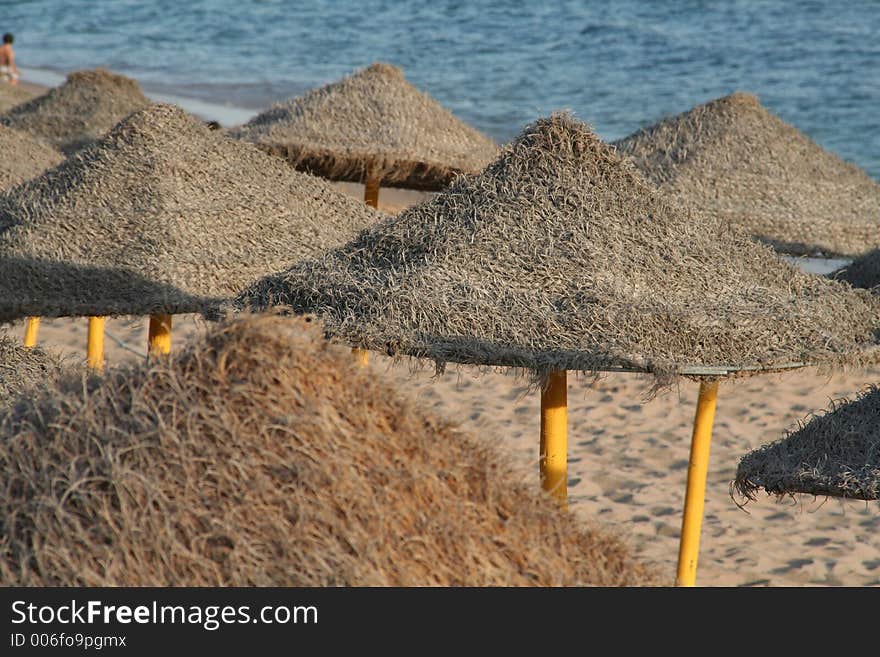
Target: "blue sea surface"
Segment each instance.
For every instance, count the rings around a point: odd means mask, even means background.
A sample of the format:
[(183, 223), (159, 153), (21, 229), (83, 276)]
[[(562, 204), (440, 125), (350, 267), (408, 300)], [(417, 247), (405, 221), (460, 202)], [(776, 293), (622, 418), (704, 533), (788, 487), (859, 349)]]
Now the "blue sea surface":
[(512, 138), (529, 121), (558, 109), (570, 109), (607, 140), (617, 139), (659, 119), (738, 89), (756, 93), (767, 107), (826, 147), (880, 179), (880, 3), (863, 1), (841, 3), (774, 0), (553, 2), (433, 0), (427, 4), (396, 0), (315, 0), (307, 3), (273, 0), (35, 0), (0, 2), (0, 31), (12, 31), (21, 68), (62, 74), (82, 68), (105, 67), (138, 79), (148, 94), (188, 98), (242, 109), (235, 117), (242, 120), (275, 102), (337, 79), (377, 60), (402, 66), (409, 80), (467, 121), (502, 142)]

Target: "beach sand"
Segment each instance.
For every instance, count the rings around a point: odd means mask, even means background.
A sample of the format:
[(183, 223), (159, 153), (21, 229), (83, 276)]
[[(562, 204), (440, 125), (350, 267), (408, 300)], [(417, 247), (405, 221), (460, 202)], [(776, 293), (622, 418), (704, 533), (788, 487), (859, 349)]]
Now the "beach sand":
[(17, 105), (26, 102), (32, 98), (42, 94), (47, 89), (40, 85), (21, 81), (16, 86), (4, 81), (0, 81), (0, 113), (5, 112)]
[(43, 93), (48, 90), (47, 86), (38, 84), (24, 80), (20, 80), (18, 85), (21, 89), (25, 91), (32, 97), (34, 97)]
[[(880, 586), (880, 507), (875, 503), (805, 498), (781, 501), (765, 496), (741, 509), (728, 494), (739, 458), (753, 448), (776, 439), (810, 412), (825, 409), (831, 399), (855, 396), (865, 385), (880, 381), (880, 368), (827, 375), (813, 369), (721, 382), (710, 464), (697, 584), (701, 586), (818, 586), (823, 585)], [(590, 520), (597, 518), (620, 531), (643, 558), (659, 564), (671, 585), (674, 581), (693, 415), (699, 384), (683, 379), (678, 387), (650, 399), (651, 379), (629, 374), (604, 375), (596, 380), (569, 374), (569, 496), (571, 512)], [(500, 372), (479, 373), (476, 368), (453, 366), (436, 378), (431, 367), (413, 372), (407, 359), (397, 363), (380, 354), (371, 354), (370, 366), (377, 375), (394, 380), (423, 404), (496, 442), (527, 470), (534, 486), (538, 486), (538, 440), (539, 396), (522, 377)], [(146, 356), (146, 318), (108, 318), (104, 351), (109, 365), (133, 362)], [(81, 363), (85, 356), (87, 319), (42, 320), (39, 343)], [(379, 207), (392, 213), (428, 197), (425, 193), (382, 189)], [(207, 326), (200, 318), (190, 315), (174, 317), (174, 349)], [(363, 186), (339, 182), (339, 189), (363, 199)], [(23, 336), (23, 321), (6, 328), (14, 336)]]

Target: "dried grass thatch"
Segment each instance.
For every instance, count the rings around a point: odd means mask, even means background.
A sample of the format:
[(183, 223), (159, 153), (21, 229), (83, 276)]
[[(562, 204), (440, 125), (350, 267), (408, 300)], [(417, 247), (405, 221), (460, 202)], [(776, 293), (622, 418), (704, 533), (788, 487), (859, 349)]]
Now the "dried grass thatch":
[(829, 411), (821, 415), (814, 415), (807, 421), (778, 441), (761, 447), (743, 457), (738, 467), (733, 489), (748, 500), (754, 499), (756, 490), (763, 487), (768, 494), (785, 495), (800, 493), (868, 500), (880, 499), (880, 388), (873, 386), (861, 394), (855, 401), (832, 403)]
[(25, 84), (18, 84), (14, 85), (0, 81), (0, 113), (6, 112), (20, 104), (42, 94), (42, 92), (33, 86)]
[(173, 361), (110, 372), (101, 382), (61, 384), (56, 391), (0, 414), (0, 585), (130, 585), (291, 586), (360, 585), (640, 585), (655, 582), (655, 573), (634, 560), (625, 545), (604, 530), (582, 526), (547, 497), (526, 485), (493, 447), (424, 412), (353, 362), (347, 350), (323, 341), (316, 326), (264, 316), (219, 325)]
[(174, 106), (157, 104), (136, 112), (121, 122), (103, 140), (73, 156), (41, 176), (0, 195), (0, 322), (27, 316), (66, 316), (200, 312), (209, 299), (229, 296), (259, 277), (286, 266), (289, 262), (343, 243), (361, 229), (385, 216), (332, 188), (328, 182), (296, 171), (252, 145), (231, 139)]
[(820, 147), (812, 140), (765, 109), (754, 95), (735, 93), (666, 119), (613, 144), (622, 154), (630, 157), (647, 178), (690, 203), (701, 213), (726, 219), (782, 252), (807, 255), (854, 256), (880, 245), (880, 186), (862, 170)]
[(65, 158), (59, 151), (26, 133), (0, 125), (0, 190), (6, 189), (37, 176), (47, 169), (57, 165)]
[(285, 158), (296, 167), (333, 180), (364, 182), (368, 171), (385, 186), (432, 190), (443, 188), (459, 172), (479, 172), (497, 155), (498, 147), (492, 140), (455, 117), (437, 102), (408, 83), (399, 69), (388, 64), (377, 63), (339, 81), (309, 92), (305, 95), (273, 106), (244, 124), (229, 131), (232, 136), (256, 143), (268, 151)]
[(29, 101), (19, 104), (0, 117), (0, 124), (31, 133), (53, 145), (68, 155), (98, 140), (127, 115), (150, 104), (135, 80), (100, 68), (74, 72), (68, 75), (64, 83)]
[(61, 362), (59, 358), (39, 347), (27, 348), (23, 347), (20, 342), (4, 335), (0, 335), (0, 406), (24, 390), (46, 384), (54, 380), (61, 372)]
[(827, 275), (831, 278), (847, 282), (856, 288), (871, 289), (880, 287), (880, 249), (874, 249)]
[(697, 217), (652, 186), (584, 125), (565, 114), (534, 122), (479, 176), (462, 176), (439, 196), (365, 231), (347, 245), (255, 283), (235, 300), (234, 307), (260, 309), (276, 304), (324, 316), (329, 331), (363, 348), (452, 362), (529, 368), (535, 371), (633, 369), (670, 377), (694, 367), (775, 368), (796, 363), (854, 364), (879, 358), (876, 340), (880, 322), (880, 300), (842, 284), (800, 272), (722, 220)]

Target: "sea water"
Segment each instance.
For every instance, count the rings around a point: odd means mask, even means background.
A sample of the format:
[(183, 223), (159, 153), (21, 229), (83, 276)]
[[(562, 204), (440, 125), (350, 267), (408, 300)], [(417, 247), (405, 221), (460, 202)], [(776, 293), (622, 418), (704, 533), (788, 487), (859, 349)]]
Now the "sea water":
[(77, 69), (104, 67), (138, 79), (152, 99), (183, 98), (201, 105), (203, 117), (241, 123), (259, 110), (381, 60), (402, 66), (408, 79), (465, 120), (502, 142), (510, 139), (533, 119), (559, 109), (569, 109), (607, 140), (620, 138), (661, 118), (739, 89), (757, 94), (766, 106), (822, 145), (880, 177), (880, 3), (853, 0), (843, 3), (778, 0), (652, 1), (621, 0), (541, 2), (519, 0), (414, 2), (407, 0), (318, 0), (299, 2), (272, 0), (38, 0), (0, 2), (0, 31), (13, 31), (19, 61), (26, 77), (45, 82)]

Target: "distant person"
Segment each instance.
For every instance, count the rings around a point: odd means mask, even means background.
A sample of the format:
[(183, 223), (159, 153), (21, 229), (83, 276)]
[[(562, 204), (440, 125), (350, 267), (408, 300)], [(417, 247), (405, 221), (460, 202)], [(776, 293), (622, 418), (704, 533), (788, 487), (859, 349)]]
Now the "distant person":
[(13, 47), (14, 35), (6, 32), (3, 36), (3, 42), (0, 48), (0, 80), (7, 81), (13, 84), (17, 84), (19, 77), (17, 66), (15, 62), (15, 55)]

